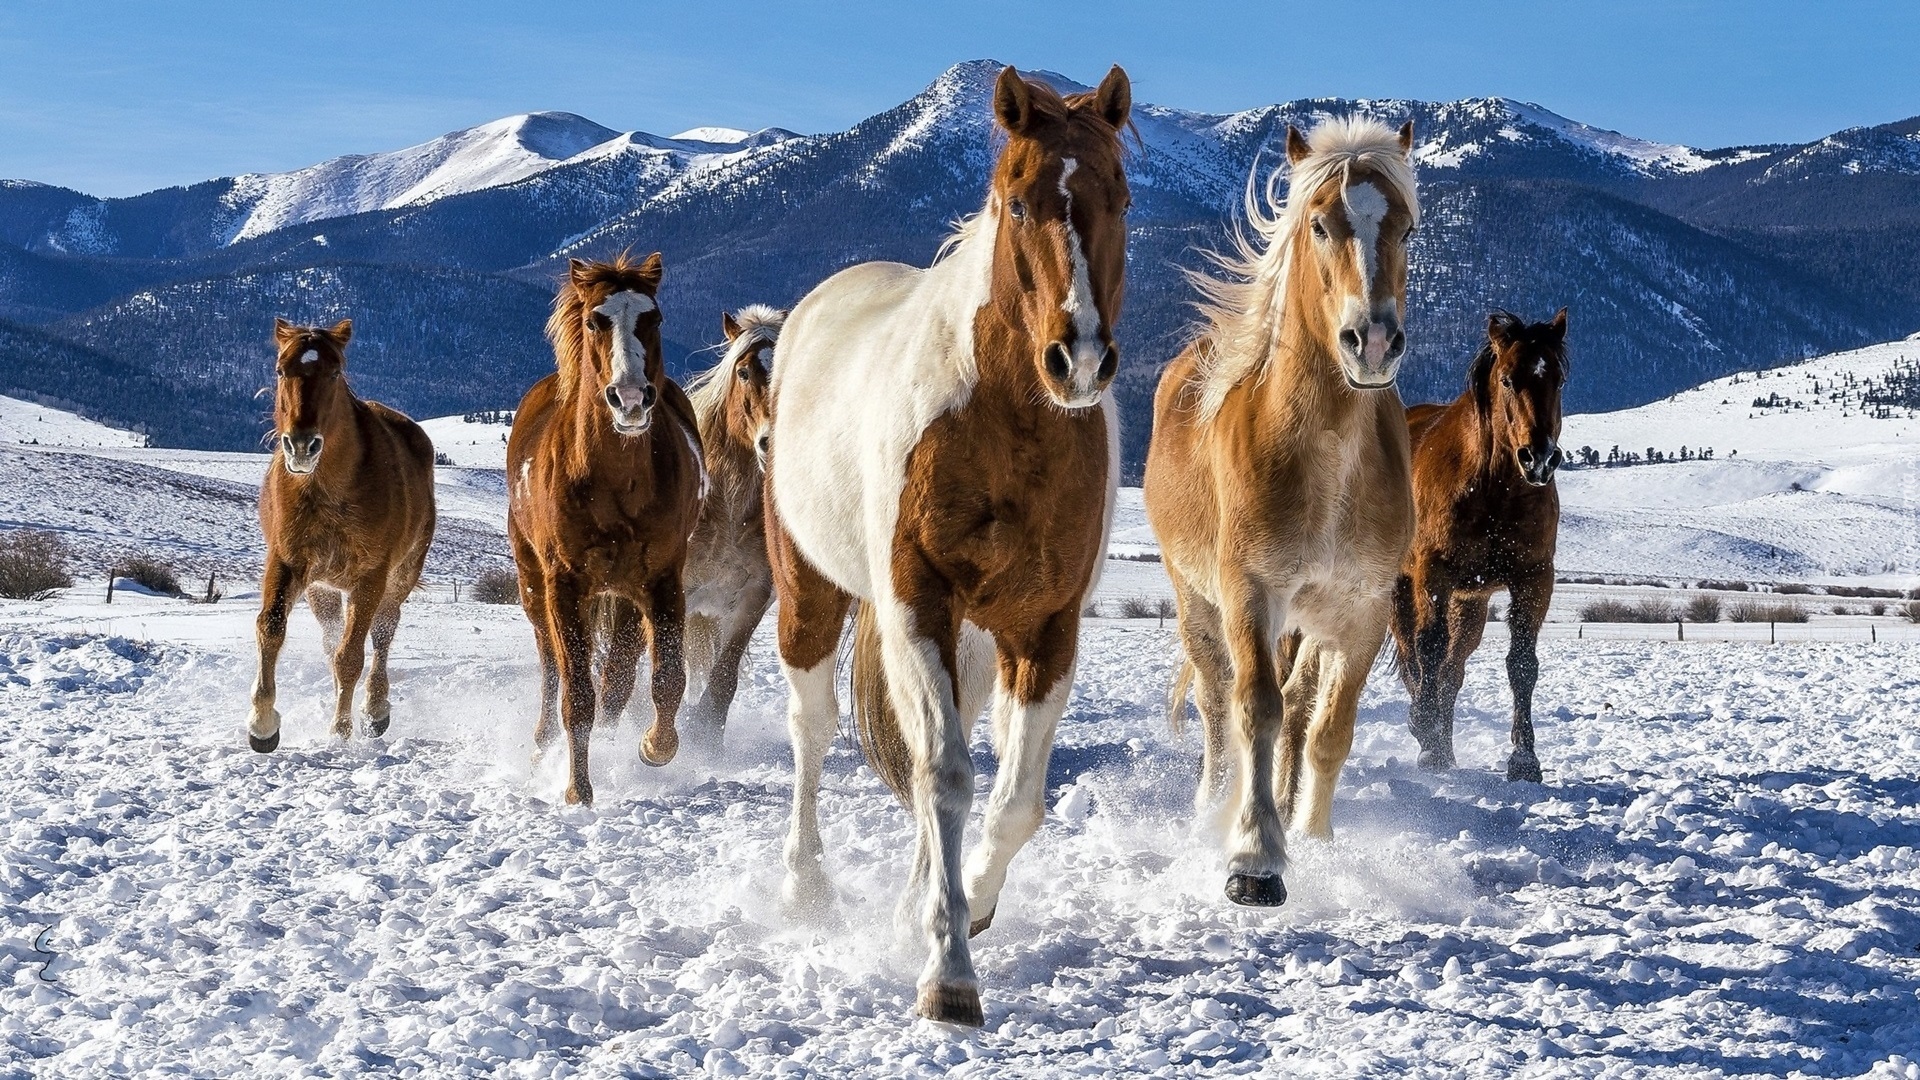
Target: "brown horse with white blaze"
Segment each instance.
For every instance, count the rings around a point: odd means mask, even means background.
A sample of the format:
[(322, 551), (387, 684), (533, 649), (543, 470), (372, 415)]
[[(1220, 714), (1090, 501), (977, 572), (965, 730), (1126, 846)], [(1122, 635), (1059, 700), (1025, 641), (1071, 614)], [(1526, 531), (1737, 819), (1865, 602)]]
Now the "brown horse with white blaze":
[(1568, 371), (1565, 352), (1566, 308), (1549, 322), (1529, 324), (1505, 311), (1490, 316), (1487, 341), (1470, 366), (1467, 389), (1453, 403), (1420, 405), (1409, 410), (1417, 530), (1396, 589), (1394, 631), (1400, 672), (1411, 696), (1410, 726), (1420, 745), (1419, 764), (1436, 769), (1453, 767), (1453, 716), (1467, 661), (1484, 634), (1490, 597), (1502, 588), (1510, 593), (1507, 670), (1514, 701), (1509, 780), (1541, 781), (1532, 721), (1532, 697), (1538, 674), (1537, 638), (1552, 596), (1559, 507), (1554, 475), (1560, 464), (1561, 395)]
[(370, 635), (375, 650), (364, 709), (370, 734), (383, 735), (390, 722), (388, 657), (405, 598), (418, 584), (435, 526), (433, 447), (423, 430), (408, 417), (383, 405), (355, 397), (345, 378), (345, 352), (353, 331), (350, 319), (328, 328), (297, 326), (276, 318), (275, 449), (260, 493), (259, 514), (267, 548), (257, 629), (260, 668), (253, 691), (249, 741), (254, 751), (271, 752), (281, 741), (275, 675), (291, 609), (302, 591), (321, 626), (338, 688), (332, 733), (344, 739), (352, 734), (352, 703)]
[(1206, 735), (1198, 804), (1204, 807), (1220, 794), (1232, 745), (1234, 790), (1229, 802), (1227, 897), (1239, 904), (1267, 906), (1284, 903), (1285, 814), (1294, 814), (1308, 836), (1330, 836), (1334, 786), (1349, 750), (1360, 692), (1388, 628), (1393, 586), (1414, 527), (1404, 409), (1393, 387), (1404, 345), (1407, 242), (1420, 216), (1411, 167), (1412, 124), (1395, 133), (1373, 120), (1333, 120), (1304, 137), (1289, 127), (1290, 190), (1283, 206), (1277, 200), (1278, 172), (1269, 178), (1262, 207), (1250, 179), (1245, 209), (1258, 240), (1240, 239), (1238, 257), (1221, 256), (1229, 280), (1201, 279), (1209, 326), (1164, 372), (1158, 390), (1143, 494), (1178, 600), (1186, 660), (1172, 700), (1176, 723), (1192, 684)]
[[(834, 674), (837, 645), (851, 603), (862, 601), (854, 661), (860, 727), (870, 758), (915, 816), (914, 869), (899, 912), (921, 928), (930, 953), (919, 982), (918, 1013), (931, 1019), (978, 1026), (984, 1019), (967, 937), (990, 923), (1011, 858), (1043, 821), (1046, 766), (1075, 672), (1078, 624), (1104, 552), (1118, 475), (1117, 422), (1108, 390), (1120, 359), (1111, 334), (1122, 300), (1129, 198), (1120, 137), (1130, 112), (1130, 83), (1116, 66), (1095, 91), (1066, 98), (1005, 68), (993, 90), (993, 115), (1007, 134), (983, 210), (965, 222), (930, 269), (871, 262), (835, 274), (796, 305), (783, 330), (774, 371), (774, 428), (768, 463), (768, 542), (778, 598), (778, 644), (789, 687), (796, 774), (785, 899), (801, 912), (831, 904), (815, 805), (824, 757), (839, 726)], [(974, 780), (968, 745), (974, 721), (991, 695), (999, 766), (979, 846), (962, 874), (960, 848)]]
[(771, 415), (770, 385), (774, 348), (787, 313), (764, 305), (750, 305), (735, 313), (723, 313), (722, 327), (727, 343), (721, 361), (690, 383), (689, 393), (699, 425), (710, 487), (691, 541), (686, 573), (686, 664), (693, 697), (685, 709), (687, 738), (712, 750), (719, 749), (749, 640), (771, 604), (773, 592), (764, 528), (764, 455), (768, 443)]
[[(658, 252), (641, 263), (571, 261), (546, 329), (556, 352), (557, 371), (534, 384), (520, 403), (508, 445), (508, 534), (521, 579), (523, 606), (534, 632), (542, 669), (542, 704), (534, 737), (538, 756), (565, 731), (570, 749), (568, 803), (592, 802), (587, 755), (597, 707), (610, 719), (620, 716), (632, 694), (640, 656), (651, 648), (654, 719), (640, 746), (642, 761), (664, 766), (678, 751), (676, 717), (684, 690), (682, 574), (705, 483), (693, 409), (685, 394), (666, 374), (660, 336), (661, 315), (655, 298), (663, 273)], [(605, 659), (597, 693), (593, 675), (595, 607), (610, 604)]]

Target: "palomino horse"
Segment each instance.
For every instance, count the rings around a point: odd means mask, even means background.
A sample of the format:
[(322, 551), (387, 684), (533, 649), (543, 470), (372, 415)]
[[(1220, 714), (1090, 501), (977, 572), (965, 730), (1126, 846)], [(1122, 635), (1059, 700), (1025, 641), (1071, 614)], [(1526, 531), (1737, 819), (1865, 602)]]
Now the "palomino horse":
[(1392, 591), (1413, 527), (1405, 414), (1393, 384), (1403, 350), (1407, 243), (1419, 214), (1410, 162), (1411, 123), (1395, 134), (1372, 119), (1325, 122), (1306, 139), (1289, 128), (1290, 193), (1283, 206), (1276, 200), (1278, 173), (1269, 179), (1262, 208), (1250, 180), (1245, 207), (1258, 240), (1238, 239), (1238, 256), (1220, 258), (1233, 281), (1203, 280), (1208, 330), (1169, 365), (1159, 385), (1143, 494), (1175, 588), (1186, 657), (1172, 703), (1178, 718), (1191, 682), (1205, 729), (1205, 752), (1198, 802), (1204, 808), (1221, 790), (1229, 738), (1237, 761), (1227, 841), (1229, 899), (1262, 906), (1284, 903), (1284, 812), (1296, 816), (1307, 835), (1329, 836), (1333, 789), (1351, 744), (1359, 694), (1388, 627)]
[[(900, 913), (919, 912), (931, 955), (920, 979), (917, 1012), (932, 1019), (979, 1026), (984, 1021), (967, 938), (990, 922), (1010, 859), (1042, 822), (1046, 764), (1073, 678), (1079, 620), (1104, 550), (1117, 478), (1117, 424), (1107, 390), (1119, 362), (1110, 330), (1122, 303), (1128, 201), (1120, 136), (1130, 111), (1130, 81), (1116, 66), (1094, 92), (1064, 98), (1006, 68), (994, 87), (993, 114), (1008, 134), (983, 210), (963, 223), (932, 268), (866, 263), (832, 276), (801, 301), (785, 324), (774, 372), (774, 434), (768, 466), (769, 549), (779, 601), (778, 644), (789, 687), (796, 774), (785, 897), (791, 909), (816, 909), (831, 902), (815, 808), (822, 761), (837, 729), (834, 660), (846, 613), (856, 597), (871, 623), (855, 642), (855, 675), (882, 703), (859, 718), (871, 757), (917, 819), (915, 867)], [(973, 790), (969, 734), (996, 672), (994, 731), (1001, 766), (963, 890), (960, 845)]]
[(1536, 641), (1552, 595), (1559, 505), (1553, 478), (1564, 457), (1559, 447), (1561, 390), (1567, 375), (1565, 348), (1566, 310), (1562, 308), (1549, 323), (1528, 324), (1504, 311), (1489, 317), (1488, 341), (1471, 364), (1466, 392), (1449, 405), (1415, 405), (1406, 416), (1412, 441), (1416, 533), (1396, 589), (1394, 628), (1400, 671), (1412, 698), (1411, 727), (1420, 745), (1420, 765), (1437, 769), (1453, 766), (1453, 713), (1468, 658), (1481, 642), (1491, 594), (1505, 587), (1510, 593), (1508, 675), (1514, 701), (1508, 779), (1538, 782), (1543, 778), (1533, 742), (1532, 696), (1538, 673)]
[(249, 740), (254, 751), (272, 752), (281, 741), (275, 673), (290, 610), (303, 589), (322, 630), (338, 687), (332, 733), (344, 739), (352, 734), (352, 699), (363, 668), (369, 634), (375, 651), (364, 707), (369, 732), (383, 735), (390, 721), (388, 657), (405, 598), (417, 586), (435, 527), (434, 450), (424, 431), (406, 416), (377, 402), (363, 401), (351, 393), (344, 375), (345, 351), (353, 330), (349, 319), (328, 328), (296, 326), (276, 318), (277, 376), (275, 407), (276, 446), (260, 493), (259, 514), (267, 549), (257, 628), (259, 671), (253, 690)]
[(665, 765), (677, 752), (676, 716), (684, 689), (682, 573), (705, 482), (691, 403), (665, 372), (656, 299), (663, 266), (658, 252), (636, 266), (623, 257), (611, 263), (572, 261), (546, 329), (556, 353), (557, 371), (536, 383), (522, 399), (508, 444), (508, 534), (521, 578), (523, 606), (533, 628), (542, 668), (542, 704), (535, 737), (537, 755), (552, 744), (564, 724), (570, 751), (568, 803), (592, 802), (587, 753), (597, 705), (592, 666), (595, 603), (608, 596), (613, 607), (598, 702), (608, 718), (618, 718), (631, 696), (640, 654), (651, 648), (654, 718), (639, 751), (647, 765)]
[(686, 571), (686, 666), (695, 696), (687, 708), (687, 736), (718, 750), (738, 683), (740, 666), (751, 637), (772, 601), (773, 587), (764, 530), (763, 460), (770, 420), (769, 387), (774, 346), (786, 313), (763, 305), (751, 305), (722, 317), (727, 344), (722, 360), (692, 383), (689, 393), (699, 425), (710, 488), (692, 537)]

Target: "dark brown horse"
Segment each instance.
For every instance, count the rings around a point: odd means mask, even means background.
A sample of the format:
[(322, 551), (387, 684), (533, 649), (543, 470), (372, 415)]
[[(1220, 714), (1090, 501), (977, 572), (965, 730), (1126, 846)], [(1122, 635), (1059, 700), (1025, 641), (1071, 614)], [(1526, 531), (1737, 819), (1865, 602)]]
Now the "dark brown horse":
[(728, 343), (721, 361), (690, 384), (690, 395), (699, 424), (710, 488), (691, 541), (685, 581), (687, 614), (686, 663), (693, 696), (687, 707), (687, 737), (710, 750), (719, 749), (746, 647), (772, 602), (773, 586), (764, 531), (763, 462), (771, 420), (770, 385), (773, 351), (786, 313), (763, 305), (750, 305), (735, 313), (725, 313), (721, 324)]
[(1412, 443), (1416, 533), (1396, 588), (1394, 628), (1400, 671), (1412, 698), (1411, 727), (1420, 745), (1420, 765), (1435, 769), (1453, 767), (1453, 712), (1468, 658), (1481, 642), (1492, 594), (1504, 588), (1510, 593), (1508, 674), (1514, 702), (1508, 779), (1538, 782), (1543, 777), (1534, 747), (1532, 697), (1538, 674), (1536, 640), (1552, 596), (1559, 504), (1553, 476), (1560, 463), (1561, 391), (1567, 376), (1565, 349), (1566, 310), (1562, 308), (1551, 322), (1530, 324), (1502, 311), (1489, 318), (1488, 341), (1473, 361), (1466, 391), (1450, 405), (1418, 405), (1407, 412)]
[(349, 319), (328, 328), (296, 326), (276, 318), (277, 373), (274, 453), (260, 493), (259, 514), (267, 550), (257, 629), (260, 670), (253, 690), (249, 740), (255, 751), (272, 752), (281, 740), (275, 673), (290, 610), (303, 589), (321, 627), (338, 686), (333, 731), (341, 739), (352, 734), (352, 698), (364, 664), (367, 637), (375, 648), (364, 711), (372, 735), (383, 735), (390, 721), (388, 657), (404, 600), (418, 583), (436, 522), (432, 444), (421, 428), (399, 411), (354, 397), (344, 377), (345, 351), (353, 330)]
[[(692, 407), (683, 391), (665, 375), (656, 293), (664, 271), (658, 252), (641, 263), (572, 261), (546, 329), (556, 352), (557, 371), (535, 384), (521, 401), (508, 445), (508, 532), (542, 665), (542, 705), (535, 737), (537, 756), (556, 741), (563, 723), (571, 752), (567, 802), (591, 803), (588, 747), (597, 704), (608, 718), (618, 718), (631, 696), (641, 653), (651, 648), (654, 720), (640, 747), (643, 762), (664, 766), (677, 752), (676, 716), (684, 690), (682, 573), (705, 482)], [(595, 607), (612, 604), (601, 682), (596, 695), (593, 673)]]

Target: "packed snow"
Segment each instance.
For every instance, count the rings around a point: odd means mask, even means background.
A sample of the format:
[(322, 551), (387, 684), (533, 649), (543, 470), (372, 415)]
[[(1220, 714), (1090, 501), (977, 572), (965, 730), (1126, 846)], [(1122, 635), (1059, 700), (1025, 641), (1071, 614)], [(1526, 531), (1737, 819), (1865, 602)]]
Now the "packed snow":
[[(974, 942), (988, 1026), (962, 1032), (912, 1018), (918, 939), (891, 926), (913, 834), (907, 817), (845, 739), (831, 753), (821, 809), (839, 921), (797, 926), (777, 906), (790, 779), (782, 682), (765, 625), (749, 656), (723, 759), (645, 769), (635, 752), (645, 706), (595, 739), (595, 808), (565, 808), (559, 756), (531, 763), (538, 683), (530, 633), (518, 608), (456, 601), (450, 585), (503, 560), (500, 424), (426, 421), (449, 465), (438, 469), (443, 536), (394, 646), (394, 725), (384, 739), (330, 740), (318, 628), (298, 612), (282, 662), (283, 748), (257, 756), (241, 736), (253, 672), (253, 597), (206, 604), (78, 587), (50, 601), (0, 601), (0, 981), (0, 1071), (42, 1075), (866, 1075), (1920, 1076), (1920, 640), (1682, 642), (1548, 637), (1535, 706), (1546, 784), (1504, 781), (1508, 705), (1500, 625), (1470, 665), (1457, 724), (1461, 770), (1434, 776), (1415, 769), (1403, 689), (1383, 664), (1369, 682), (1335, 810), (1335, 840), (1293, 842), (1287, 906), (1259, 912), (1225, 902), (1218, 836), (1190, 810), (1198, 743), (1168, 733), (1165, 699), (1179, 650), (1172, 620), (1115, 617), (1118, 599), (1166, 594), (1137, 489), (1123, 492), (1097, 616), (1083, 627), (1080, 670), (1049, 775), (1048, 820), (1016, 862), (993, 928)], [(1663, 574), (1694, 558), (1725, 577), (1766, 563), (1700, 539), (1712, 529), (1749, 547), (1770, 537), (1810, 560), (1851, 529), (1858, 562), (1910, 559), (1842, 498), (1900, 506), (1888, 485), (1913, 464), (1912, 423), (1815, 417), (1811, 436), (1775, 416), (1722, 415), (1716, 384), (1637, 411), (1568, 419), (1566, 443), (1709, 441), (1739, 457), (1563, 473), (1562, 571), (1636, 542), (1635, 573)], [(266, 457), (152, 449), (0, 400), (0, 527), (52, 527), (84, 553), (137, 547), (245, 577), (261, 557), (251, 503)], [(994, 771), (984, 724), (974, 740), (980, 792)], [(13, 438), (26, 424), (73, 434), (65, 446)], [(1864, 371), (1879, 352), (1816, 360)], [(1648, 539), (1656, 522), (1676, 522), (1670, 544)]]

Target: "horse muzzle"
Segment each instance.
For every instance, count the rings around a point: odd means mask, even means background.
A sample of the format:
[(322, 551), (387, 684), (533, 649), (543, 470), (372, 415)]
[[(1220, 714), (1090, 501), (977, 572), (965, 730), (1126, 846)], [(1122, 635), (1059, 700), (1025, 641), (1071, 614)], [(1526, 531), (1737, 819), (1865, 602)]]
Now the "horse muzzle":
[(604, 397), (609, 408), (613, 428), (620, 436), (635, 437), (645, 434), (651, 427), (651, 410), (657, 398), (657, 392), (651, 384), (631, 385), (612, 384), (605, 388)]
[(323, 446), (323, 437), (317, 433), (309, 435), (283, 433), (280, 438), (283, 464), (290, 474), (299, 475), (311, 474), (316, 468)]
[(1537, 451), (1529, 446), (1518, 447), (1515, 451), (1516, 460), (1527, 483), (1536, 487), (1543, 487), (1551, 482), (1558, 468), (1565, 462), (1564, 452), (1556, 445), (1549, 443), (1545, 450)]
[(1048, 343), (1042, 354), (1043, 383), (1049, 396), (1060, 406), (1067, 409), (1079, 409), (1096, 406), (1117, 373), (1119, 358), (1117, 346), (1109, 342), (1077, 343), (1071, 347), (1060, 339)]
[(1337, 352), (1344, 376), (1350, 387), (1357, 390), (1375, 390), (1388, 388), (1394, 384), (1401, 361), (1405, 355), (1406, 339), (1396, 320), (1375, 320), (1362, 324), (1350, 325), (1341, 329), (1338, 335)]

